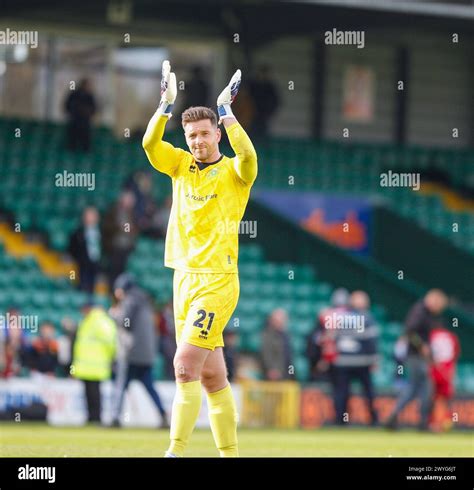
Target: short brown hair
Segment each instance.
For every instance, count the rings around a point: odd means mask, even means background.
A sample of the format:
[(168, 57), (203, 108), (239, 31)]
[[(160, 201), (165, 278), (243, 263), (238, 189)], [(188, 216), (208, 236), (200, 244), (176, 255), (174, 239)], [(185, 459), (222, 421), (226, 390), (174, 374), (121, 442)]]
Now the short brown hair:
[(217, 117), (214, 111), (210, 108), (201, 106), (195, 107), (190, 107), (182, 113), (182, 125), (184, 129), (185, 124), (202, 120), (209, 119), (213, 126), (217, 127)]

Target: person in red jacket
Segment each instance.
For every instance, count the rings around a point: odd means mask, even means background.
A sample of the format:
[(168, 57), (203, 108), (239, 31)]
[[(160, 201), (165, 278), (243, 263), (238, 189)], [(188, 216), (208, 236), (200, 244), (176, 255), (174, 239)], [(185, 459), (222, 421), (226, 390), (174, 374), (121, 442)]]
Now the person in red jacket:
[(446, 328), (440, 327), (435, 327), (430, 334), (430, 345), (432, 356), (432, 362), (430, 372), (434, 388), (433, 407), (431, 415), (431, 425), (434, 430), (446, 430), (452, 427), (452, 423), (451, 402), (454, 395), (454, 380), (456, 368), (456, 364), (460, 354), (460, 344), (457, 336)]

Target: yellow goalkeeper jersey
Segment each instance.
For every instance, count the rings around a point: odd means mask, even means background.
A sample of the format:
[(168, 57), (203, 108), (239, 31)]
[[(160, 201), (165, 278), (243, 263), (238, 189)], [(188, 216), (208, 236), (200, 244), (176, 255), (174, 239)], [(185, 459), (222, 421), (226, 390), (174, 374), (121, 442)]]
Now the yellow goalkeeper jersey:
[(247, 134), (237, 122), (226, 128), (231, 146), (236, 154), (234, 158), (223, 156), (215, 163), (204, 165), (198, 164), (191, 153), (175, 147), (162, 140), (168, 117), (155, 115), (156, 121), (151, 120), (152, 132), (147, 131), (143, 144), (149, 160), (153, 167), (172, 177), (173, 201), (167, 231), (165, 253), (165, 266), (186, 272), (215, 273), (236, 273), (238, 260), (238, 236), (239, 226), (248, 201), (251, 187), (257, 175), (257, 158), (255, 150)]

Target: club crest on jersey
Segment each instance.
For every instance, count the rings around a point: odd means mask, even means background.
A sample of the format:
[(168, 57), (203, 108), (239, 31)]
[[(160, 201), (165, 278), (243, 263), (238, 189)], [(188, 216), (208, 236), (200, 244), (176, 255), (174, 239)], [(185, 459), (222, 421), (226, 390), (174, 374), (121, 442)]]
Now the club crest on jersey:
[(211, 178), (215, 177), (218, 173), (218, 169), (213, 169), (209, 171), (207, 175), (207, 178)]
[(191, 164), (189, 168), (189, 171), (193, 173), (195, 173), (196, 169), (196, 165), (192, 164)]

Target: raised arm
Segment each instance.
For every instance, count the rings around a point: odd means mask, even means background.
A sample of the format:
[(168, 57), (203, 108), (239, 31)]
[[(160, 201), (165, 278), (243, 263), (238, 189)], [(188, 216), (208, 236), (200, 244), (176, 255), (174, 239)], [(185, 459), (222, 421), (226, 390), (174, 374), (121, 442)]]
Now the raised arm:
[(173, 176), (177, 169), (181, 160), (187, 154), (184, 150), (174, 147), (169, 143), (162, 141), (166, 123), (171, 116), (171, 113), (177, 92), (175, 74), (170, 71), (170, 65), (169, 61), (164, 61), (162, 69), (161, 94), (161, 101), (157, 110), (149, 122), (143, 140), (142, 144), (146, 154), (152, 166), (161, 172)]
[(241, 80), (241, 71), (237, 70), (226, 88), (222, 91), (217, 100), (218, 112), (220, 118), (219, 123), (223, 123), (229, 138), (229, 141), (236, 155), (234, 159), (234, 167), (237, 174), (244, 183), (250, 185), (254, 182), (258, 172), (257, 159), (257, 155), (254, 147), (246, 132), (238, 122), (231, 109), (231, 105), (237, 94)]
[(249, 137), (245, 131), (235, 118), (233, 118), (233, 123), (231, 119), (225, 119), (223, 123), (225, 127), (231, 145), (236, 155), (234, 159), (234, 167), (237, 174), (244, 183), (251, 185), (255, 180), (258, 172), (257, 159), (257, 155), (253, 145)]
[(154, 168), (172, 177), (176, 171), (182, 158), (186, 155), (185, 151), (174, 146), (167, 142), (163, 141), (163, 137), (166, 124), (168, 120), (168, 116), (162, 114), (159, 107), (151, 119), (144, 136), (142, 144), (149, 161)]

